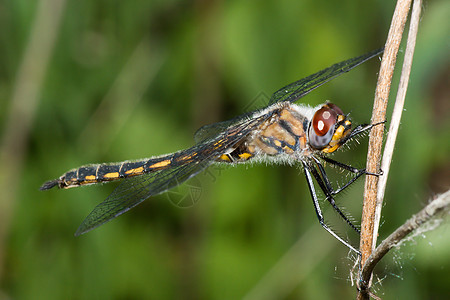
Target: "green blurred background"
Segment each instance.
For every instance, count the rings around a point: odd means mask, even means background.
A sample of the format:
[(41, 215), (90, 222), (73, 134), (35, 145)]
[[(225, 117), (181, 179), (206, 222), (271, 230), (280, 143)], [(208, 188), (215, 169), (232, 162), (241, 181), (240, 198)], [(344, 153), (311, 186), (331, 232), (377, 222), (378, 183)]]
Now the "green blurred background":
[[(297, 167), (254, 165), (211, 170), (211, 174), (200, 174), (195, 185), (201, 188), (201, 199), (190, 208), (175, 207), (165, 194), (153, 198), (115, 220), (77, 239), (72, 235), (86, 215), (114, 189), (115, 183), (61, 191), (37, 191), (42, 183), (82, 164), (143, 158), (175, 151), (191, 146), (193, 133), (202, 125), (231, 118), (255, 106), (263, 105), (272, 92), (285, 85), (339, 61), (359, 55), (384, 45), (395, 3), (386, 1), (181, 1), (14, 0), (0, 2), (0, 120), (1, 143), (0, 188), (0, 299), (240, 299), (349, 299), (356, 295), (349, 276), (353, 261), (347, 249), (321, 228), (317, 221), (302, 172)], [(384, 237), (425, 205), (430, 197), (447, 189), (450, 183), (449, 56), (450, 2), (442, 0), (424, 2), (407, 100), (388, 184), (380, 237)], [(450, 228), (446, 222), (440, 228), (405, 244), (383, 261), (376, 270), (375, 293), (386, 299), (442, 299), (450, 294)], [(351, 115), (355, 124), (369, 122), (379, 62), (374, 59), (317, 90), (301, 100), (313, 106), (330, 99)], [(336, 154), (335, 158), (359, 166), (364, 166), (367, 149), (367, 137), (349, 151)], [(360, 211), (363, 184), (362, 179), (337, 200), (349, 210)], [(390, 95), (395, 95), (396, 79)]]

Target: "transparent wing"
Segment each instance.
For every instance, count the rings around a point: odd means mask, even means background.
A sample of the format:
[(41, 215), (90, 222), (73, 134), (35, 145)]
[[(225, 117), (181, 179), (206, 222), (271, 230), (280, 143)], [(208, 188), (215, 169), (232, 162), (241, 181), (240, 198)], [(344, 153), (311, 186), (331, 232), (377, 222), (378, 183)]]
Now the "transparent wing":
[(123, 180), (105, 201), (96, 206), (93, 211), (89, 214), (79, 227), (75, 234), (77, 236), (87, 232), (115, 218), (129, 210), (148, 198), (161, 193), (182, 183), (201, 172), (212, 163), (209, 161), (202, 161), (204, 162), (190, 163), (165, 169), (155, 172), (129, 178)]
[(211, 138), (206, 142), (198, 144), (186, 150), (167, 155), (171, 159), (171, 164), (166, 168), (150, 173), (128, 178), (123, 180), (107, 199), (95, 207), (82, 223), (75, 234), (77, 236), (87, 232), (119, 216), (142, 202), (150, 197), (166, 191), (184, 182), (204, 170), (215, 161), (217, 157), (224, 153), (225, 150), (239, 142), (244, 138), (258, 125), (266, 119), (269, 115), (261, 115), (258, 117), (244, 122), (243, 120), (237, 124), (231, 125), (222, 132)]
[[(358, 57), (347, 60), (333, 65), (316, 73), (292, 83), (278, 90), (272, 95), (268, 106), (272, 105), (276, 103), (285, 101), (294, 102), (301, 98), (313, 90), (319, 87), (327, 82), (344, 73), (349, 71), (357, 66), (385, 51), (381, 48)], [(228, 128), (233, 125), (241, 122), (245, 122), (259, 112), (257, 111), (248, 112), (233, 119), (203, 126), (195, 133), (194, 138), (196, 142), (200, 142), (205, 141), (214, 137)]]
[(333, 65), (316, 73), (292, 83), (280, 89), (273, 94), (268, 105), (285, 101), (294, 102), (301, 98), (310, 92), (336, 77), (352, 69), (368, 60), (382, 53), (385, 49), (381, 48), (365, 54)]
[(219, 135), (236, 126), (240, 124), (244, 124), (250, 121), (252, 116), (256, 111), (254, 112), (248, 112), (238, 116), (232, 119), (224, 121), (206, 125), (201, 127), (195, 132), (194, 137), (195, 142), (198, 143), (204, 142), (215, 138)]

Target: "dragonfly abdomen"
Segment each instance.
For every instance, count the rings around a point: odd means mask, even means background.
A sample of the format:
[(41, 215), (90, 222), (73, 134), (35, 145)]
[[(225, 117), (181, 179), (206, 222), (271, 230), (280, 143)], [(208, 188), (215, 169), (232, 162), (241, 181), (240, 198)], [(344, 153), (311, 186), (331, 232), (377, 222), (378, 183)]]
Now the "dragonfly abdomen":
[(40, 189), (42, 190), (46, 190), (56, 186), (63, 189), (85, 185), (107, 182), (151, 172), (160, 170), (171, 164), (171, 158), (166, 156), (167, 157), (161, 157), (148, 159), (137, 161), (127, 161), (118, 163), (86, 165), (67, 172), (57, 179), (49, 181), (43, 184)]

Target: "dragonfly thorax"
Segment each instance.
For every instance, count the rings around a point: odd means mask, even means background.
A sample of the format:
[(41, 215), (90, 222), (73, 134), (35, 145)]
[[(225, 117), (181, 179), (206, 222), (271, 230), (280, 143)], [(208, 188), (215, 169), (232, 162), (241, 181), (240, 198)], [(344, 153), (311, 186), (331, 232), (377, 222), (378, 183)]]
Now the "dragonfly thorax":
[(261, 160), (288, 161), (303, 159), (318, 151), (326, 153), (331, 153), (340, 147), (345, 138), (351, 131), (351, 123), (343, 113), (336, 105), (328, 102), (322, 105), (313, 108), (308, 106), (286, 103), (272, 107), (271, 117), (263, 122), (241, 143), (237, 145), (224, 154), (219, 157), (219, 161), (231, 163), (238, 162), (245, 162), (251, 159)]

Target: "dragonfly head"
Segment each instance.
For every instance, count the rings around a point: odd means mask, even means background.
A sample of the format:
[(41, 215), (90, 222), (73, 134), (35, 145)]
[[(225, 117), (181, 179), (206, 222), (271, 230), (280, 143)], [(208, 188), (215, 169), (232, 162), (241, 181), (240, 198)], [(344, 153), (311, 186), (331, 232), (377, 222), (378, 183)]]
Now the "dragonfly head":
[(338, 149), (347, 140), (346, 138), (351, 132), (351, 122), (338, 106), (328, 102), (316, 111), (310, 123), (308, 131), (308, 137), (309, 145), (316, 150), (320, 150), (325, 153), (331, 153)]

